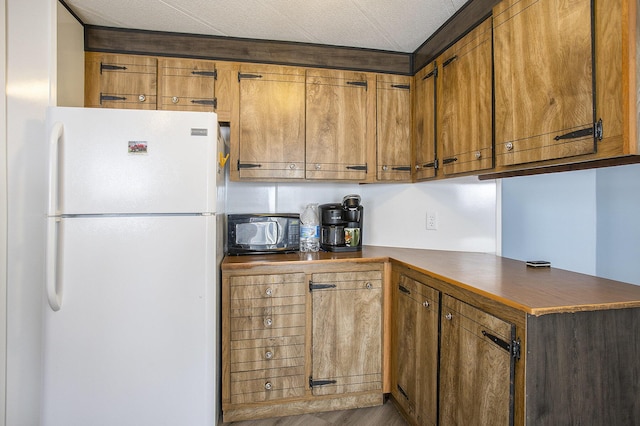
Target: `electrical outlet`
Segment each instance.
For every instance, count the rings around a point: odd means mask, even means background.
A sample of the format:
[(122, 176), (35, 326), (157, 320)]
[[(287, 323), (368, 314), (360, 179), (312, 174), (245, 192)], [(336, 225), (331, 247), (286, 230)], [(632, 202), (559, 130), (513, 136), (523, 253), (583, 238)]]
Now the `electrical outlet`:
[(436, 211), (427, 211), (426, 220), (426, 229), (429, 230), (437, 230), (438, 228), (438, 215)]

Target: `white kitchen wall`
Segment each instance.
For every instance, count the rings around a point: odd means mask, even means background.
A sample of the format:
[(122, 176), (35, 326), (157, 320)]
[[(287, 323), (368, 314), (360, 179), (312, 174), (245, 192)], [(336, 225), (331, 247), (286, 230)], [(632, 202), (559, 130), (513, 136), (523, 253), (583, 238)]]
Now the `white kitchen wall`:
[(502, 189), (502, 256), (521, 260), (532, 259), (550, 260), (555, 267), (640, 285), (640, 198), (640, 165), (628, 165), (600, 169), (504, 179), (501, 183)]
[[(363, 242), (368, 245), (485, 252), (496, 253), (496, 185), (494, 181), (480, 181), (476, 178), (470, 177), (433, 182), (424, 182), (412, 184), (369, 184), (365, 185), (325, 183), (261, 183), (229, 182), (227, 189), (227, 213), (290, 212), (299, 213), (307, 203), (314, 202), (320, 204), (342, 201), (343, 196), (349, 194), (360, 194), (364, 208), (364, 219)], [(426, 211), (437, 212), (438, 230), (426, 230)]]
[(597, 248), (596, 275), (640, 285), (640, 164), (598, 169), (596, 186), (597, 202)]
[(594, 275), (596, 274), (596, 197), (595, 192), (596, 170), (589, 170), (502, 179), (502, 256), (522, 260), (549, 260), (553, 267)]

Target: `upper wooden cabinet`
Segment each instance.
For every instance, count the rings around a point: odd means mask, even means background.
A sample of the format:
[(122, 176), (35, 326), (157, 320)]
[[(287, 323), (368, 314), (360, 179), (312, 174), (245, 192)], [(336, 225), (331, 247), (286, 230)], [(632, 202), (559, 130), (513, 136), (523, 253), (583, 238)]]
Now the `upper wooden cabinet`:
[(412, 162), (411, 141), (411, 86), (412, 78), (408, 76), (379, 75), (377, 79), (377, 145), (377, 156), (376, 177), (377, 181), (411, 181), (411, 166)]
[(238, 73), (239, 92), (237, 126), (238, 157), (231, 170), (237, 170), (238, 179), (303, 179), (305, 174), (305, 70), (300, 68), (261, 65), (246, 65), (242, 64)]
[(369, 153), (375, 137), (375, 74), (329, 70), (319, 70), (311, 69), (306, 73), (306, 179), (366, 181), (368, 177), (369, 168), (373, 166)]
[(435, 137), (436, 121), (435, 117), (436, 99), (436, 80), (437, 68), (435, 62), (421, 69), (414, 77), (414, 88), (412, 102), (413, 110), (412, 127), (412, 131), (414, 143), (414, 152), (413, 175), (415, 180), (423, 180), (435, 177), (437, 165), (436, 158), (436, 141)]
[(186, 59), (163, 58), (158, 60), (158, 73), (159, 77), (158, 96), (158, 109), (169, 110), (214, 112), (217, 106), (217, 100), (215, 94), (215, 83), (217, 72), (214, 62)]
[(468, 34), (444, 52), (436, 61), (438, 66), (437, 83), (437, 136), (439, 167), (445, 175), (450, 175), (493, 168), (492, 94), (492, 58), (491, 19), (487, 19)]
[(135, 109), (156, 109), (157, 83), (157, 59), (153, 57), (142, 56), (110, 54), (87, 52), (85, 56), (85, 106), (91, 107)]

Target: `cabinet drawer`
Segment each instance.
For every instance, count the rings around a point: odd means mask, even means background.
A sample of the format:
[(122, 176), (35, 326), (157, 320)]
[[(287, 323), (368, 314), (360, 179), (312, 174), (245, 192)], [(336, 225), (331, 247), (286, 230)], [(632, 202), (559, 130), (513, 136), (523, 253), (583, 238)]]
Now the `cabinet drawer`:
[(305, 375), (304, 366), (298, 366), (271, 370), (263, 370), (233, 373), (231, 375), (231, 403), (236, 404), (249, 403), (304, 396), (305, 390)]
[(233, 318), (231, 321), (231, 341), (236, 340), (266, 338), (282, 336), (304, 335), (305, 331), (305, 313), (300, 314), (288, 315), (281, 315), (277, 314), (262, 316)]
[(402, 275), (399, 282), (398, 291), (429, 310), (433, 310), (438, 311), (439, 292), (436, 290), (426, 285), (421, 282), (408, 277), (404, 275)]
[(234, 312), (241, 312), (251, 308), (260, 309), (279, 309), (284, 313), (288, 309), (298, 309), (293, 306), (304, 306), (306, 302), (306, 295), (294, 295), (296, 296), (273, 298), (260, 298), (256, 299), (246, 298), (231, 299), (231, 315), (236, 316)]
[(302, 314), (305, 312), (305, 298), (302, 296), (296, 300), (297, 304), (273, 305), (266, 303), (255, 303), (255, 301), (247, 300), (240, 300), (232, 301), (230, 313), (231, 313), (231, 318), (243, 318), (273, 315)]
[(232, 300), (245, 299), (262, 299), (269, 300), (281, 298), (290, 298), (294, 296), (304, 296), (306, 291), (304, 274), (279, 274), (277, 275), (267, 275), (232, 277), (230, 279), (230, 296)]
[[(379, 271), (366, 271), (364, 272), (349, 272), (327, 273), (317, 273), (312, 275), (312, 284), (317, 285), (337, 285), (336, 289), (343, 290), (376, 289), (382, 289), (382, 273)], [(327, 290), (331, 290), (333, 288), (327, 288)]]
[(231, 372), (235, 372), (257, 370), (280, 369), (284, 367), (304, 366), (304, 341), (297, 345), (266, 345), (263, 347), (258, 347), (247, 349), (232, 350), (231, 355)]

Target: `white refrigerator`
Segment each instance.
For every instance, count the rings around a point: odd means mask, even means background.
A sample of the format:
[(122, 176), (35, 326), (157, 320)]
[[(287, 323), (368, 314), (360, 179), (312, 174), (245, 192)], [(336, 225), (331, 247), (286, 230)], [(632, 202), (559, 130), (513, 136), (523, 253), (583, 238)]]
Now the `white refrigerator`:
[(46, 426), (102, 425), (109, 426), (173, 425), (214, 426), (219, 418), (219, 266), (223, 253), (221, 201), (224, 195), (224, 150), (215, 113), (207, 113), (51, 107), (48, 112), (49, 146), (49, 193), (47, 219), (46, 296), (44, 321), (43, 390), (42, 424)]

